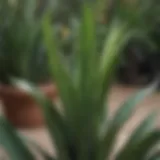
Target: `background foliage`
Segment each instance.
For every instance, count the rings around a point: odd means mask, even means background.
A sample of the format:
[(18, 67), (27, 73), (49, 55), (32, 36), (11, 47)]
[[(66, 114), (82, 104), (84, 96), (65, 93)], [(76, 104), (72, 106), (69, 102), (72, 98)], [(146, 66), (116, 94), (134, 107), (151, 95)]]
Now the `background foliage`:
[(29, 80), (36, 83), (41, 83), (49, 80), (49, 74), (47, 64), (44, 47), (42, 42), (41, 25), (41, 20), (42, 18), (37, 7), (37, 1), (33, 0), (17, 0), (13, 1), (9, 0), (1, 0), (0, 3), (0, 82), (5, 84), (9, 82), (10, 77), (17, 77)]
[[(146, 0), (140, 0), (141, 6), (143, 8), (141, 13), (140, 8), (134, 8), (136, 13), (144, 17), (142, 21), (138, 22), (141, 26), (143, 28), (139, 34), (139, 37), (133, 38), (128, 43), (128, 44), (124, 50), (124, 53), (121, 59), (121, 62), (119, 66), (119, 70), (117, 74), (117, 79), (121, 82), (127, 84), (145, 84), (151, 82), (154, 78), (158, 76), (160, 71), (160, 63), (159, 65), (160, 57), (160, 16), (159, 18), (160, 10), (160, 4), (158, 0), (152, 1)], [(72, 48), (74, 40), (76, 36), (76, 29), (79, 25), (80, 19), (80, 7), (83, 1), (79, 0), (58, 0), (54, 2), (53, 13), (54, 17), (53, 21), (57, 24), (58, 31), (63, 49), (62, 51), (67, 58), (71, 59), (69, 55), (72, 55)], [(99, 37), (97, 41), (100, 52), (102, 48), (101, 46), (104, 40), (107, 29), (107, 25), (112, 18), (112, 16), (116, 13), (116, 9), (118, 6), (116, 0), (103, 0), (100, 7), (101, 11), (99, 12), (95, 9), (95, 16), (97, 16), (97, 33), (98, 37)], [(118, 9), (120, 10), (127, 7), (128, 4), (124, 4)], [(131, 18), (133, 26), (135, 26), (134, 17)], [(147, 33), (144, 38), (143, 33), (145, 30)]]

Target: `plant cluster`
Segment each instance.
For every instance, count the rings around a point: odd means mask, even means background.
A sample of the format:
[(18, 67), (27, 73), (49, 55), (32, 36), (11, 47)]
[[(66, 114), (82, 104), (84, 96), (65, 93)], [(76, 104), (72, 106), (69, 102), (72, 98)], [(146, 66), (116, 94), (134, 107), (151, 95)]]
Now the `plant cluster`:
[(8, 0), (1, 0), (0, 3), (0, 42), (0, 82), (8, 85), (10, 77), (17, 77), (27, 79), (37, 83), (43, 82), (47, 80), (49, 75), (47, 65), (47, 61), (45, 53), (44, 46), (42, 41), (41, 26), (42, 15), (39, 14), (38, 5), (36, 0), (14, 0), (16, 1)]
[[(153, 93), (156, 89), (158, 83), (155, 83), (132, 96), (122, 104), (113, 117), (109, 117), (109, 106), (107, 102), (111, 85), (112, 84), (123, 49), (131, 38), (142, 29), (137, 22), (141, 22), (141, 15), (136, 12), (134, 6), (131, 5), (118, 11), (112, 18), (108, 24), (104, 45), (101, 54), (99, 52), (96, 26), (97, 19), (95, 15), (95, 6), (99, 6), (99, 3), (86, 2), (82, 6), (80, 17), (81, 17), (81, 22), (77, 34), (77, 38), (74, 44), (74, 55), (75, 69), (71, 71), (68, 65), (64, 64), (59, 53), (61, 52), (61, 46), (57, 44), (56, 34), (52, 34), (53, 29), (52, 22), (52, 15), (50, 10), (47, 10), (43, 18), (43, 37), (47, 51), (49, 66), (53, 77), (59, 90), (59, 94), (63, 104), (63, 111), (58, 109), (57, 106), (47, 99), (43, 93), (35, 86), (31, 83), (22, 80), (12, 79), (12, 83), (19, 88), (22, 89), (34, 97), (36, 101), (40, 104), (45, 120), (47, 128), (49, 131), (52, 141), (56, 147), (56, 156), (53, 157), (48, 154), (41, 148), (35, 144), (33, 144), (35, 147), (41, 154), (45, 160), (109, 160), (113, 158), (115, 160), (150, 160), (160, 158), (158, 154), (155, 154), (156, 150), (156, 146), (160, 141), (160, 130), (154, 127), (155, 113), (152, 114), (145, 118), (133, 132), (123, 147), (115, 154), (113, 154), (117, 136), (119, 132), (126, 122), (131, 116), (135, 110), (138, 103), (147, 96)], [(16, 131), (4, 117), (1, 117), (0, 122), (0, 143), (8, 153), (13, 160), (35, 160), (34, 154), (26, 147), (26, 143), (31, 143), (16, 132)], [(121, 6), (121, 2), (116, 4)]]
[[(160, 58), (159, 54), (160, 50), (159, 48), (160, 40), (159, 28), (160, 20), (159, 16), (160, 6), (159, 1), (141, 0), (140, 1), (134, 0), (131, 3), (130, 0), (121, 2), (120, 6), (115, 0), (104, 0), (99, 2), (98, 6), (95, 6), (95, 12), (97, 27), (96, 25), (97, 30), (98, 48), (101, 52), (102, 48), (105, 38), (105, 34), (107, 31), (108, 24), (109, 22), (115, 14), (122, 20), (125, 20), (126, 16), (130, 15), (131, 26), (134, 27), (138, 24), (138, 26), (142, 28), (136, 37), (132, 37), (126, 46), (123, 51), (123, 55), (120, 62), (117, 77), (117, 79), (123, 82), (133, 84), (143, 84), (150, 83), (158, 74), (159, 76), (160, 68), (159, 62)], [(80, 24), (80, 14), (81, 12), (80, 7), (83, 1), (79, 0), (57, 0), (56, 3), (56, 7), (54, 7), (53, 12), (54, 17), (53, 22), (57, 25), (59, 36), (60, 43), (62, 48), (61, 51), (69, 60), (72, 64), (72, 59), (70, 58), (74, 51), (73, 50), (74, 42), (76, 38), (77, 29)], [(133, 10), (137, 13), (135, 15), (133, 12)], [(140, 17), (138, 21), (136, 16)], [(90, 2), (94, 3), (94, 0)], [(120, 14), (118, 16), (117, 11)], [(129, 12), (132, 12), (132, 16)], [(130, 73), (134, 73), (131, 75)]]

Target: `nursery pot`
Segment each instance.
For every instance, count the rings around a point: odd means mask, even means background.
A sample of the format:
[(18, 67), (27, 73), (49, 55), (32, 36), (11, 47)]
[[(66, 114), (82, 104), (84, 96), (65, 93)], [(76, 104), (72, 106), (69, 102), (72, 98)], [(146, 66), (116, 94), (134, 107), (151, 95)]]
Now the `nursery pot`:
[[(44, 120), (41, 111), (40, 107), (31, 96), (24, 92), (18, 89), (11, 86), (3, 85), (1, 86), (0, 87), (0, 96), (2, 103), (4, 113), (6, 117), (12, 124), (13, 125), (18, 128), (33, 128), (42, 127), (44, 124)], [(51, 100), (55, 100), (57, 96), (57, 92), (55, 84), (49, 83), (48, 84), (40, 85), (40, 88), (45, 95)]]

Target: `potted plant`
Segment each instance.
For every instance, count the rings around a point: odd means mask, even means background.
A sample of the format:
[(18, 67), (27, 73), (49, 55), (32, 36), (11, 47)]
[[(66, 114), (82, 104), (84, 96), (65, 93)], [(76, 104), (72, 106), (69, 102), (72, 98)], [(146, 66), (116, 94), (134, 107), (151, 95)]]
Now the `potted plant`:
[[(158, 157), (153, 148), (160, 141), (160, 130), (153, 127), (153, 121), (156, 114), (152, 114), (141, 122), (141, 123), (133, 132), (124, 146), (115, 155), (113, 149), (116, 144), (116, 140), (117, 134), (134, 111), (136, 104), (140, 102), (141, 100), (155, 91), (157, 84), (157, 82), (132, 96), (118, 109), (114, 117), (110, 118), (108, 112), (108, 104), (105, 103), (108, 96), (115, 71), (120, 52), (132, 34), (135, 33), (129, 26), (128, 20), (122, 21), (113, 21), (110, 25), (104, 46), (104, 50), (101, 57), (98, 55), (96, 49), (95, 23), (92, 5), (91, 3), (84, 3), (83, 8), (82, 21), (77, 44), (75, 61), (76, 69), (70, 74), (65, 65), (62, 63), (58, 53), (58, 47), (55, 40), (52, 35), (52, 29), (50, 16), (50, 12), (47, 12), (44, 18), (43, 26), (44, 32), (44, 39), (47, 49), (49, 63), (56, 82), (63, 105), (61, 110), (54, 104), (33, 84), (22, 80), (12, 79), (12, 83), (19, 88), (22, 89), (34, 97), (41, 107), (49, 133), (56, 147), (56, 156), (52, 157), (43, 151), (43, 149), (34, 144), (37, 150), (39, 150), (45, 160), (104, 160), (108, 159), (121, 160), (126, 160), (130, 159), (135, 160), (151, 160), (154, 156)], [(29, 142), (20, 135), (16, 133), (16, 130), (8, 123), (4, 117), (1, 117), (0, 122), (1, 135), (0, 138), (0, 143), (13, 160), (34, 160), (36, 159), (26, 146), (26, 142)]]
[(26, 0), (10, 1), (2, 0), (0, 6), (1, 4), (0, 11), (1, 15), (0, 20), (1, 24), (0, 29), (0, 84), (0, 98), (2, 101), (4, 108), (4, 112), (7, 117), (12, 123), (14, 125), (18, 127), (37, 127), (43, 125), (43, 118), (41, 112), (39, 108), (35, 102), (30, 96), (23, 92), (15, 88), (10, 82), (10, 78), (17, 77), (31, 81), (36, 84), (42, 89), (44, 93), (52, 99), (54, 99), (56, 95), (56, 90), (54, 84), (50, 82), (50, 78), (49, 73), (47, 61), (41, 34), (41, 25), (42, 15), (36, 16), (37, 8), (37, 0)]

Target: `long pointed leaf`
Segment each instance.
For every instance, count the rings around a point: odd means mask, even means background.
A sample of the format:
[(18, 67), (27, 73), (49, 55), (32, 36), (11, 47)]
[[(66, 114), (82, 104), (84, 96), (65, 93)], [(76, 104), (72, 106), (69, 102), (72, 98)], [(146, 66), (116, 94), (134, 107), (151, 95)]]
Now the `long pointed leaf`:
[(133, 156), (132, 160), (133, 159), (134, 160), (141, 159), (139, 160), (146, 158), (146, 156), (150, 153), (151, 149), (155, 146), (153, 145), (157, 145), (157, 143), (160, 143), (160, 130), (156, 130), (154, 131), (145, 138), (139, 143), (136, 144), (138, 145), (135, 145), (133, 150), (131, 151)]
[(137, 104), (152, 93), (154, 92), (157, 87), (157, 83), (153, 85), (152, 85), (149, 87), (145, 89), (144, 89), (136, 94), (132, 96), (118, 109), (105, 134), (105, 136), (102, 142), (102, 146), (101, 147), (103, 148), (102, 153), (102, 159), (106, 158), (104, 157), (108, 158), (109, 154), (110, 154), (112, 149), (113, 149), (114, 143), (116, 139), (117, 134), (119, 131), (130, 117), (133, 113)]
[[(95, 142), (96, 128), (95, 122), (96, 120), (95, 116), (96, 114), (95, 108), (98, 108), (97, 103), (95, 103), (93, 95), (95, 94), (94, 89), (96, 77), (96, 74), (98, 70), (97, 65), (99, 60), (98, 59), (99, 55), (97, 54), (96, 39), (96, 28), (95, 19), (92, 6), (88, 3), (84, 3), (82, 11), (83, 11), (82, 15), (82, 19), (80, 28), (78, 48), (79, 49), (77, 55), (76, 63), (77, 67), (77, 77), (76, 81), (79, 99), (79, 101), (78, 105), (74, 108), (73, 107), (72, 113), (74, 118), (72, 119), (73, 123), (73, 127), (77, 137), (79, 144), (77, 145), (79, 152), (79, 156), (78, 157), (85, 160), (89, 159), (90, 155), (90, 151), (91, 150), (87, 149), (93, 147)], [(90, 135), (90, 133), (91, 132), (94, 134)], [(83, 120), (82, 118), (83, 115)]]
[(142, 139), (136, 143), (131, 147), (128, 149), (128, 153), (127, 154), (122, 156), (121, 158), (121, 156), (117, 156), (116, 159), (119, 160), (129, 159), (134, 160), (141, 160), (146, 158), (149, 154), (151, 150), (154, 146), (155, 144), (156, 146), (159, 141), (160, 143), (160, 130), (157, 130), (150, 132), (150, 134), (148, 134)]
[[(106, 115), (106, 112), (108, 112), (108, 106), (105, 105), (108, 98), (107, 96), (112, 82), (115, 75), (117, 69), (117, 65), (119, 61), (119, 57), (120, 53), (124, 46), (130, 35), (128, 34), (127, 25), (126, 23), (112, 22), (112, 23), (108, 32), (109, 33), (106, 38), (106, 40), (104, 44), (104, 48), (103, 53), (100, 60), (100, 66), (99, 70), (100, 70), (97, 77), (97, 82), (95, 86), (95, 88), (97, 95), (95, 96), (98, 100), (99, 101), (98, 105), (101, 106), (97, 112), (99, 112), (99, 114), (102, 120), (105, 119)], [(124, 37), (124, 33), (126, 33), (125, 35)], [(102, 114), (105, 113), (104, 115)]]
[(133, 147), (136, 144), (140, 142), (149, 134), (150, 134), (153, 129), (154, 129), (154, 124), (153, 126), (156, 116), (155, 118), (155, 113), (151, 114), (150, 116), (143, 120), (143, 121), (133, 133), (130, 138), (126, 145), (124, 147), (117, 156), (117, 160), (120, 160), (127, 159), (127, 157), (129, 158), (130, 156), (132, 155), (129, 155), (133, 153), (129, 152)]
[(65, 106), (69, 108), (75, 106), (76, 104), (76, 92), (74, 86), (74, 84), (72, 80), (69, 76), (65, 67), (66, 66), (61, 63), (60, 55), (58, 54), (60, 54), (57, 47), (58, 47), (56, 40), (52, 31), (53, 31), (52, 25), (51, 24), (51, 20), (50, 13), (47, 12), (47, 13), (44, 17), (43, 25), (44, 41), (46, 45), (49, 64), (51, 69), (53, 78), (55, 81), (58, 87), (59, 93)]
[(96, 50), (96, 27), (95, 18), (93, 13), (93, 9), (89, 3), (87, 3), (83, 5), (82, 21), (81, 22), (79, 39), (80, 37), (79, 46), (79, 51), (77, 61), (79, 65), (79, 67), (78, 69), (80, 73), (79, 79), (80, 81), (80, 86), (81, 88), (85, 88), (85, 83), (87, 87), (88, 83), (89, 79), (87, 78), (92, 78), (91, 72), (92, 72), (98, 67), (94, 66), (96, 65), (98, 61), (97, 57), (98, 58)]
[(115, 73), (117, 65), (117, 63), (119, 60), (119, 56), (123, 48), (130, 37), (130, 34), (128, 34), (128, 24), (119, 22), (113, 22), (110, 27), (109, 33), (106, 38), (106, 40), (104, 44), (104, 48), (102, 56), (101, 55), (100, 68), (99, 83), (101, 86), (102, 93), (101, 94), (102, 98), (101, 101), (103, 102), (106, 97), (106, 93), (109, 88), (111, 79), (111, 77), (113, 77)]
[(30, 139), (27, 138), (21, 135), (19, 135), (25, 142), (31, 144), (38, 152), (39, 153), (41, 154), (44, 159), (45, 160), (56, 160), (56, 158), (54, 158), (45, 151), (43, 150), (45, 149), (41, 149), (43, 148)]
[(11, 159), (12, 160), (35, 160), (35, 158), (23, 142), (18, 136), (16, 132), (12, 126), (11, 126), (9, 122), (8, 123), (4, 117), (0, 117), (0, 146), (1, 144), (9, 155)]
[(28, 83), (24, 81), (18, 80), (12, 80), (13, 84), (19, 88), (23, 90), (32, 96), (34, 96), (33, 97), (41, 107), (45, 120), (47, 126), (50, 132), (51, 137), (53, 141), (53, 143), (55, 142), (56, 144), (58, 157), (59, 157), (64, 160), (68, 160), (67, 152), (68, 146), (67, 142), (69, 141), (69, 133), (67, 127), (66, 129), (66, 125), (64, 117), (58, 112), (56, 108), (51, 101), (48, 100), (38, 88), (33, 85)]

